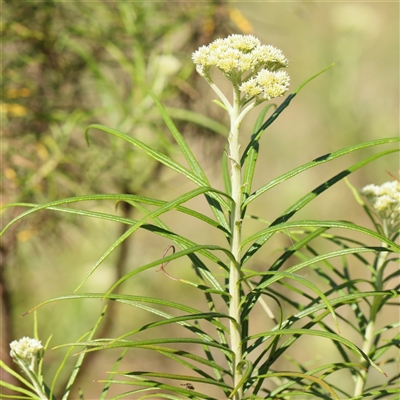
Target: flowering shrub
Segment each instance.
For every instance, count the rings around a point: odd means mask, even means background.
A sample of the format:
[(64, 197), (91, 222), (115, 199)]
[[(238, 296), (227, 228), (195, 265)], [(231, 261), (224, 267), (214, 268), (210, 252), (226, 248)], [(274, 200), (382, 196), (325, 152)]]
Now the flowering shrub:
[[(95, 124), (89, 126), (86, 132), (96, 130), (115, 136), (145, 151), (148, 155), (196, 184), (197, 188), (168, 201), (127, 194), (80, 196), (33, 207), (13, 220), (11, 224), (31, 213), (46, 209), (110, 220), (129, 225), (128, 230), (107, 250), (87, 275), (86, 280), (123, 241), (141, 228), (172, 241), (160, 258), (133, 270), (120, 279), (105, 293), (85, 293), (59, 297), (43, 303), (75, 299), (107, 299), (144, 310), (155, 316), (154, 321), (134, 328), (120, 337), (94, 339), (95, 329), (87, 337), (65, 346), (82, 346), (82, 351), (63, 398), (67, 397), (86, 352), (120, 348), (127, 350), (145, 349), (176, 362), (183, 372), (133, 370), (119, 371), (117, 362), (105, 383), (102, 399), (106, 397), (109, 386), (122, 383), (133, 388), (113, 398), (222, 399), (244, 400), (294, 398), (298, 395), (324, 399), (345, 397), (353, 400), (366, 397), (394, 399), (400, 392), (396, 384), (396, 376), (368, 386), (368, 373), (372, 367), (385, 376), (384, 367), (398, 362), (398, 355), (393, 357), (389, 350), (398, 346), (393, 330), (400, 324), (390, 320), (377, 330), (377, 316), (399, 293), (399, 287), (392, 284), (399, 272), (387, 273), (393, 254), (400, 252), (400, 247), (394, 242), (398, 237), (400, 199), (398, 182), (379, 186), (369, 185), (361, 191), (370, 201), (380, 220), (373, 220), (376, 231), (345, 221), (323, 220), (291, 220), (296, 213), (333, 185), (366, 164), (386, 155), (396, 152), (398, 148), (385, 150), (348, 167), (299, 199), (262, 229), (244, 238), (243, 230), (251, 203), (271, 189), (306, 170), (361, 149), (399, 142), (399, 137), (376, 140), (352, 146), (315, 159), (288, 172), (255, 189), (253, 182), (262, 133), (274, 122), (308, 81), (298, 87), (266, 118), (270, 105), (261, 112), (249, 143), (242, 150), (240, 124), (249, 111), (261, 103), (284, 95), (289, 88), (289, 75), (283, 70), (289, 63), (281, 51), (269, 45), (263, 45), (253, 36), (232, 35), (200, 48), (192, 56), (197, 70), (219, 97), (218, 104), (226, 110), (230, 119), (228, 145), (223, 167), (224, 189), (211, 187), (205, 173), (161, 103), (153, 96), (163, 118), (187, 162), (186, 167), (135, 138), (114, 129)], [(118, 285), (160, 265), (165, 274), (181, 285), (203, 294), (208, 311), (185, 297), (179, 302), (154, 297), (112, 293)], [(294, 362), (292, 370), (282, 370), (277, 362), (297, 340), (312, 340), (312, 336), (323, 339), (339, 352), (342, 361), (330, 360), (328, 351), (321, 366), (308, 370), (303, 364)], [(174, 227), (167, 226), (160, 216), (173, 209), (210, 226), (225, 239), (226, 245), (201, 244), (178, 234)], [(143, 218), (136, 220), (65, 206), (95, 199), (127, 202), (142, 212)], [(270, 266), (259, 270), (249, 265), (255, 253), (261, 250), (276, 233), (288, 235), (292, 246), (281, 250)], [(174, 278), (165, 269), (167, 263), (180, 258), (189, 259), (193, 273), (190, 280)], [(136, 339), (134, 335), (170, 325), (176, 324), (185, 333), (171, 338), (161, 329), (159, 338)], [(211, 75), (216, 67), (232, 83), (232, 101), (227, 98)], [(182, 204), (199, 196), (204, 196), (214, 216), (210, 217)], [(339, 332), (339, 321), (359, 333), (362, 343), (361, 348)], [(271, 329), (259, 330), (251, 322), (260, 316), (254, 311), (257, 304), (263, 309), (263, 316), (274, 324)], [(335, 377), (338, 371), (348, 372), (354, 383), (352, 389), (345, 389)], [(356, 260), (362, 263), (369, 275), (362, 279), (352, 276), (351, 265)], [(336, 249), (321, 254), (313, 247), (316, 238), (329, 242)], [(352, 237), (354, 231), (378, 242), (377, 246), (367, 246)], [(311, 268), (323, 284), (319, 285), (302, 273)], [(42, 384), (36, 392), (39, 397), (48, 392)], [(363, 204), (368, 216), (373, 217), (369, 207)], [(360, 283), (368, 283), (370, 289), (366, 291)], [(389, 338), (382, 339), (382, 332), (389, 333)], [(340, 234), (331, 233), (331, 229), (340, 229)], [(293, 292), (302, 299), (293, 301)], [(262, 223), (265, 218), (251, 215)], [(30, 380), (43, 381), (39, 375)], [(14, 343), (13, 350), (18, 355), (18, 347)], [(48, 398), (54, 398), (51, 390)]]

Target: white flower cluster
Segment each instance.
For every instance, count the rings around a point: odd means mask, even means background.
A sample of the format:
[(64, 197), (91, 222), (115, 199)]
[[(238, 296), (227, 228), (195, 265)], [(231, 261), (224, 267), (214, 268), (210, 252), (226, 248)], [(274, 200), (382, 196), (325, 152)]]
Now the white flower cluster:
[(361, 194), (367, 197), (371, 203), (374, 209), (381, 213), (390, 212), (388, 213), (396, 212), (400, 212), (400, 182), (395, 180), (396, 181), (386, 182), (379, 186), (372, 184), (367, 185), (361, 190)]
[(11, 351), (10, 352), (11, 357), (15, 357), (17, 355), (22, 358), (33, 358), (37, 352), (39, 352), (43, 347), (40, 341), (36, 339), (27, 337), (23, 337), (23, 338), (19, 340), (15, 340), (12, 342), (10, 344)]
[(218, 39), (207, 46), (203, 46), (193, 53), (192, 57), (193, 61), (196, 65), (196, 69), (200, 75), (211, 81), (210, 72), (210, 68), (214, 66), (221, 70), (224, 75), (236, 85), (246, 98), (251, 98), (258, 97), (259, 99), (268, 100), (274, 97), (282, 96), (288, 90), (290, 78), (288, 74), (284, 71), (277, 71), (288, 66), (288, 61), (280, 50), (270, 45), (265, 45), (261, 44), (260, 40), (251, 35), (242, 35), (236, 34), (231, 35), (224, 39)]

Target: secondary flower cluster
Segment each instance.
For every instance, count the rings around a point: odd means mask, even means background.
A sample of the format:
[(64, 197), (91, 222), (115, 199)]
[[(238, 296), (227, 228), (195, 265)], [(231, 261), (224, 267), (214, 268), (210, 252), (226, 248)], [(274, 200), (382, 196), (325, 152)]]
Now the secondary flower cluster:
[(290, 79), (286, 71), (277, 71), (288, 66), (288, 61), (280, 50), (270, 45), (265, 45), (261, 44), (260, 40), (251, 35), (231, 35), (224, 39), (218, 39), (207, 46), (203, 46), (193, 53), (192, 58), (196, 65), (196, 69), (200, 75), (204, 77), (208, 82), (212, 82), (209, 69), (213, 66), (217, 67), (233, 84), (237, 86), (242, 94), (248, 99), (256, 98), (259, 100), (269, 100), (275, 97), (281, 96), (288, 90)]
[(374, 209), (384, 218), (389, 218), (393, 220), (397, 219), (400, 212), (400, 182), (395, 180), (395, 181), (386, 182), (379, 186), (372, 184), (367, 185), (361, 190), (361, 194), (367, 197), (371, 204)]
[(10, 345), (11, 350), (10, 353), (11, 357), (15, 357), (15, 354), (24, 359), (33, 358), (43, 347), (40, 341), (36, 339), (27, 337), (24, 337), (19, 340), (11, 342)]

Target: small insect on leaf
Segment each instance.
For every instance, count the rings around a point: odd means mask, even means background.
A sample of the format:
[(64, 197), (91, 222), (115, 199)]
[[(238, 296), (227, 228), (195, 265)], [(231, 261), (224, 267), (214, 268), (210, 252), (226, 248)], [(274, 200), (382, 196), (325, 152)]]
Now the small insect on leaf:
[(196, 388), (190, 383), (185, 383), (180, 385), (183, 386), (190, 390), (194, 390)]

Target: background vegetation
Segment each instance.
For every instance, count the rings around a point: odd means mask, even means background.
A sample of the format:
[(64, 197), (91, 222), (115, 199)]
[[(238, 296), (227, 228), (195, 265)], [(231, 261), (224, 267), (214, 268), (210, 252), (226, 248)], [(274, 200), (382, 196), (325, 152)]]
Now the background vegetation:
[[(181, 2), (114, 2), (76, 3), (27, 1), (3, 3), (3, 77), (2, 202), (44, 202), (75, 195), (94, 193), (134, 193), (171, 199), (189, 188), (187, 182), (152, 163), (143, 154), (110, 137), (94, 135), (90, 148), (86, 146), (82, 132), (89, 123), (98, 122), (129, 133), (174, 156), (175, 149), (146, 90), (152, 87), (169, 109), (206, 168), (212, 185), (221, 185), (216, 160), (224, 148), (224, 116), (212, 102), (213, 96), (207, 85), (196, 76), (190, 57), (192, 51), (218, 37), (233, 33), (253, 33), (262, 41), (282, 49), (290, 62), (289, 73), (295, 86), (334, 61), (336, 66), (306, 87), (264, 138), (255, 186), (322, 154), (359, 142), (398, 134), (399, 84), (398, 3), (321, 3), (223, 2), (211, 1), (198, 4)], [(1, 243), (2, 331), (2, 359), (7, 358), (9, 341), (32, 333), (32, 317), (18, 317), (39, 302), (57, 295), (71, 293), (103, 252), (120, 234), (118, 227), (104, 221), (70, 218), (48, 211), (22, 221), (6, 234)], [(43, 308), (39, 313), (40, 335), (45, 339), (52, 333), (52, 345), (74, 340), (91, 327), (97, 318), (93, 310), (104, 305), (89, 301), (57, 304)], [(86, 285), (85, 291), (103, 291), (122, 273), (159, 257), (168, 243), (143, 234), (131, 238), (121, 250), (104, 263)], [(357, 152), (347, 158), (311, 171), (272, 192), (275, 196), (255, 202), (254, 213), (269, 218), (284, 210), (293, 201), (356, 159)], [(341, 184), (321, 196), (298, 216), (361, 221), (364, 217), (345, 184)], [(399, 160), (395, 155), (380, 159), (352, 175), (351, 182), (356, 187), (391, 180), (386, 171), (398, 176)], [(174, 283), (161, 274), (153, 274), (144, 281), (126, 283), (123, 292), (149, 294), (163, 290), (172, 298), (184, 293), (175, 293)], [(103, 334), (109, 337), (123, 333), (146, 315), (119, 307), (105, 326)], [(82, 384), (87, 398), (95, 398), (99, 389), (91, 381), (102, 376), (109, 365), (109, 352), (89, 368)], [(303, 346), (295, 356), (302, 362), (315, 362), (324, 346), (314, 341), (310, 347)], [(180, 234), (195, 237), (198, 243), (210, 242), (209, 232), (181, 223)], [(142, 369), (157, 365), (158, 359), (143, 359), (136, 353), (125, 359), (131, 368), (138, 364)], [(48, 374), (52, 375), (61, 357), (61, 351), (46, 353)], [(207, 120), (193, 121), (194, 116), (181, 110), (193, 111), (217, 120), (220, 124), (209, 125)], [(2, 212), (3, 225), (22, 210), (18, 209)], [(168, 268), (184, 277), (186, 264), (175, 263)], [(111, 202), (97, 207), (95, 211), (112, 210), (116, 205)], [(127, 216), (134, 211), (120, 206), (117, 212)], [(268, 263), (268, 253), (263, 253), (259, 268)], [(180, 226), (175, 213), (167, 223)], [(250, 134), (253, 121), (246, 120)], [(200, 201), (194, 205), (200, 209), (205, 205)], [(277, 245), (288, 245), (283, 238)]]

